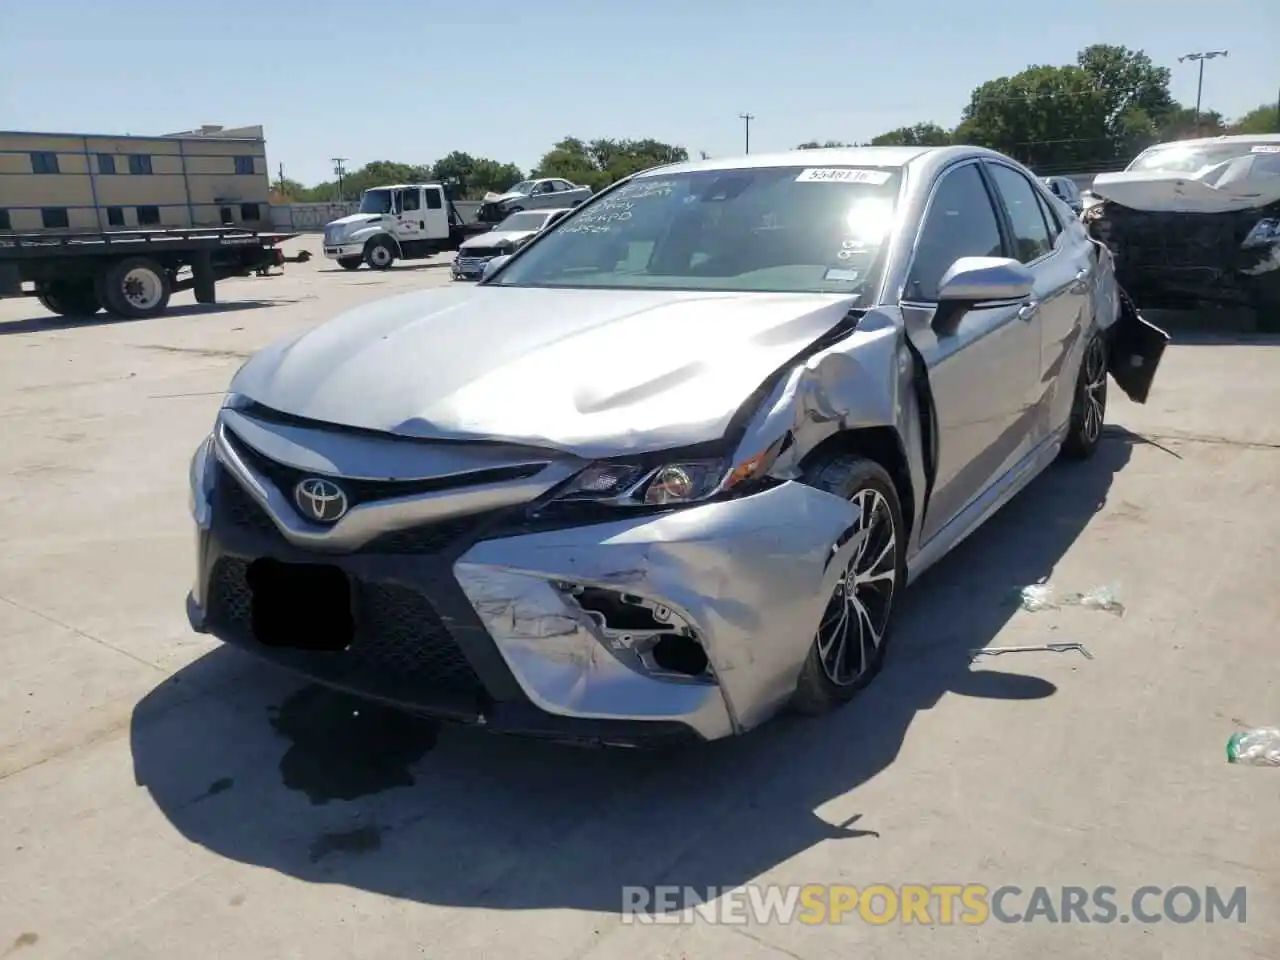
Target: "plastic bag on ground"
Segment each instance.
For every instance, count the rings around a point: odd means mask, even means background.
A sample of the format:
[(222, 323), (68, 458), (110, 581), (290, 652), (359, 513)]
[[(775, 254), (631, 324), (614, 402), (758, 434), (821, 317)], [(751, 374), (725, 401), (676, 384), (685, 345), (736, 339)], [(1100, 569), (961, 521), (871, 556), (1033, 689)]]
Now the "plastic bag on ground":
[(1053, 601), (1053, 585), (1046, 583), (1038, 583), (1022, 587), (1014, 596), (1014, 600), (1021, 609), (1028, 612), (1038, 612), (1046, 610), (1057, 609), (1057, 604)]
[(1227, 745), (1227, 757), (1229, 762), (1235, 764), (1259, 766), (1280, 766), (1280, 729), (1272, 728), (1258, 728), (1233, 734), (1229, 739)]
[(1118, 590), (1113, 586), (1099, 586), (1081, 594), (1075, 594), (1067, 598), (1062, 602), (1111, 613), (1119, 617), (1123, 617), (1126, 609), (1124, 605), (1118, 598)]

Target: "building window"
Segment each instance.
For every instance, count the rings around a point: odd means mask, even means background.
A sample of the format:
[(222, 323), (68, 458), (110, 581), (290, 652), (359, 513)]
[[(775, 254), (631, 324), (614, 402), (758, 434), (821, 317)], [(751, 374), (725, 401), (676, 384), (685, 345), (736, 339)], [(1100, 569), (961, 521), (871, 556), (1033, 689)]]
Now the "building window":
[(115, 156), (111, 154), (104, 154), (100, 153), (98, 156), (98, 172), (101, 174), (116, 174)]
[(158, 206), (138, 206), (136, 209), (138, 225), (143, 226), (160, 225), (160, 214)]
[(44, 227), (50, 229), (65, 229), (69, 227), (68, 211), (64, 208), (42, 208), (41, 211), (42, 222)]
[(30, 156), (33, 174), (56, 174), (60, 172), (57, 154), (52, 152), (33, 152)]
[(242, 203), (240, 207), (242, 221), (257, 221), (261, 220), (260, 207), (259, 203)]
[(0, 209), (0, 230), (11, 230), (12, 228), (9, 210), (5, 209)]
[(131, 174), (138, 175), (148, 175), (152, 174), (152, 159), (150, 155), (129, 155), (129, 170)]
[(254, 160), (253, 156), (234, 156), (235, 168), (236, 175), (251, 175), (255, 173)]
[(222, 206), (220, 209), (220, 216), (219, 214), (220, 223), (224, 225), (229, 225), (234, 223), (234, 219), (232, 209), (230, 206)]
[(125, 224), (123, 209), (122, 207), (106, 207), (108, 225), (112, 227), (123, 227)]

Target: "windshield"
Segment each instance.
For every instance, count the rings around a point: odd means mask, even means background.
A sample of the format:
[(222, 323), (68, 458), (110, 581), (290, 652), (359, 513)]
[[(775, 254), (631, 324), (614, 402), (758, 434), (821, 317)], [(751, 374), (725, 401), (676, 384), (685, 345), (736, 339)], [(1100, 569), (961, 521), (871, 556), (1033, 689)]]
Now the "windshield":
[(535, 212), (520, 212), (510, 215), (495, 227), (495, 231), (535, 231), (541, 229), (551, 213)]
[(1187, 145), (1176, 143), (1162, 145), (1152, 148), (1135, 159), (1127, 171), (1142, 172), (1194, 173), (1202, 169), (1253, 154), (1272, 155), (1280, 153), (1280, 144), (1263, 142), (1235, 141), (1236, 142)]
[(642, 176), (581, 206), (489, 281), (496, 286), (842, 293), (866, 298), (874, 295), (894, 214), (900, 176), (899, 168), (809, 168), (789, 166)]
[(364, 193), (358, 212), (362, 214), (386, 214), (392, 211), (392, 191), (385, 189), (371, 189)]
[(528, 194), (534, 185), (534, 181), (521, 181), (508, 188), (504, 193), (515, 193)]

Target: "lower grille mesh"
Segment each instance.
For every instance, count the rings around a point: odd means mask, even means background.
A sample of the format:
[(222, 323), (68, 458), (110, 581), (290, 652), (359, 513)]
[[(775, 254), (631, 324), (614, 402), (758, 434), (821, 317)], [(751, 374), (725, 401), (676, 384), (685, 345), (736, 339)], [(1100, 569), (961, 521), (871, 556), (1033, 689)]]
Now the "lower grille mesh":
[[(303, 667), (307, 661), (324, 665), (326, 672), (358, 676), (367, 672), (386, 673), (430, 687), (440, 687), (459, 694), (479, 694), (482, 690), (481, 682), (428, 599), (418, 591), (396, 584), (356, 580), (352, 581), (356, 614), (356, 634), (351, 646), (338, 654), (260, 647), (261, 652), (274, 659)], [(251, 596), (247, 580), (248, 562), (225, 556), (216, 563), (210, 582), (209, 617), (216, 627), (247, 638), (252, 636)]]

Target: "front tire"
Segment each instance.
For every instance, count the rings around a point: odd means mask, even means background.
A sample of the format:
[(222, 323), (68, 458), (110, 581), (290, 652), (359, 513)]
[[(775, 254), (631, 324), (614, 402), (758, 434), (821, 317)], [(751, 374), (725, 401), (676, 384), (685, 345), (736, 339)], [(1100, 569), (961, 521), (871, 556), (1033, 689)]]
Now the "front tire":
[(1084, 460), (1093, 456), (1100, 442), (1106, 409), (1107, 391), (1107, 357), (1106, 342), (1102, 333), (1096, 331), (1087, 344), (1078, 375), (1068, 429), (1061, 450), (1062, 457), (1072, 460)]
[(395, 249), (387, 239), (376, 239), (370, 241), (365, 250), (363, 260), (369, 265), (371, 269), (385, 271), (391, 267), (395, 259)]
[(860, 535), (863, 539), (842, 562), (844, 567), (825, 606), (798, 679), (792, 702), (794, 708), (803, 714), (820, 715), (853, 698), (873, 680), (882, 667), (889, 640), (896, 601), (906, 579), (905, 547), (906, 533), (898, 493), (888, 472), (875, 461), (844, 453), (805, 471), (804, 483), (849, 501), (859, 511), (853, 525), (832, 550), (837, 550)]
[(343, 269), (349, 271), (353, 271), (358, 269), (362, 265), (364, 261), (363, 257), (355, 256), (357, 257), (342, 257), (337, 259), (338, 265)]

